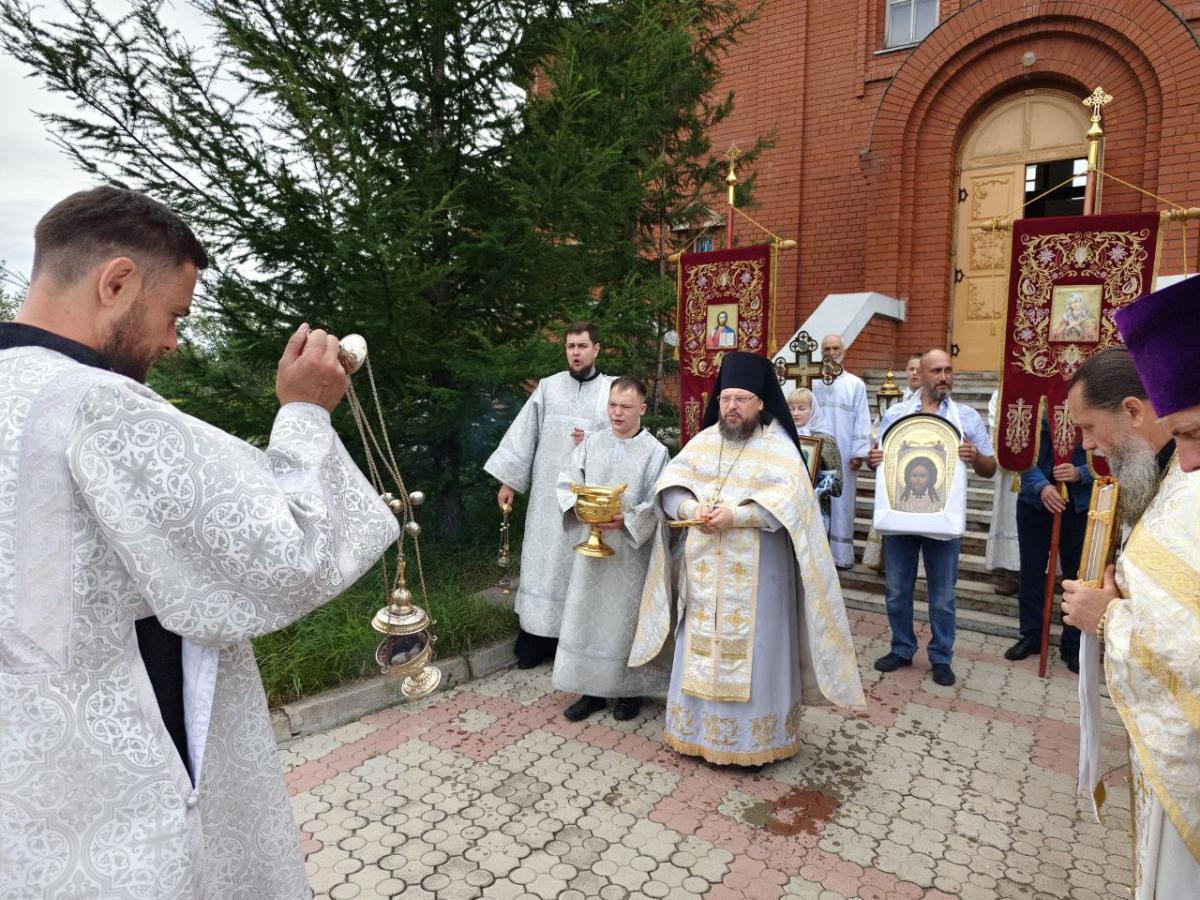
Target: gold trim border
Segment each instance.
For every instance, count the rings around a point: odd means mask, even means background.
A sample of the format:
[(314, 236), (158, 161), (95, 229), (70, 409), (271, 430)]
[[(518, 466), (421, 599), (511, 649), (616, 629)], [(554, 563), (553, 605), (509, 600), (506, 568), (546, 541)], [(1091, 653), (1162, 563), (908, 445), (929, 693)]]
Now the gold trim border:
[(702, 744), (677, 739), (664, 730), (661, 735), (664, 743), (672, 749), (684, 755), (701, 757), (711, 763), (722, 765), (763, 765), (792, 757), (799, 752), (802, 743), (799, 739), (794, 743), (783, 747), (756, 753), (752, 752), (729, 752), (714, 750)]

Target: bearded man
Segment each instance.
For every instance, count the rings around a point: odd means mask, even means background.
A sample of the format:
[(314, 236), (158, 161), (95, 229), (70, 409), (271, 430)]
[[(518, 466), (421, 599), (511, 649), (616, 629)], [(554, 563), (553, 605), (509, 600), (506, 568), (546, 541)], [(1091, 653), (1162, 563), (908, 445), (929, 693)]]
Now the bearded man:
[(140, 383), (155, 359), (177, 347), (176, 323), (188, 314), (206, 253), (183, 221), (161, 204), (133, 191), (104, 187), (71, 195), (48, 212), (36, 227), (32, 282), (15, 324), (0, 325), (0, 718), (0, 897), (101, 897), (107, 900), (294, 900), (310, 893), (250, 639), (282, 628), (351, 586), (399, 535), (395, 518), (352, 462), (331, 426), (330, 415), (348, 388), (336, 338), (304, 325), (292, 336), (279, 363), (276, 388), (281, 405), (265, 452), (184, 414)]
[(588, 434), (608, 431), (607, 408), (612, 377), (601, 374), (594, 365), (601, 349), (596, 326), (586, 322), (568, 324), (563, 337), (567, 370), (542, 379), (484, 465), (485, 470), (501, 483), (496, 498), (501, 509), (512, 504), (517, 493), (528, 494), (519, 583), (514, 603), (521, 624), (514, 649), (519, 668), (527, 669), (555, 659), (574, 559), (572, 535), (563, 529), (556, 487), (559, 473)]
[[(923, 559), (927, 578), (929, 616), (932, 638), (927, 649), (933, 681), (941, 686), (951, 686), (957, 680), (951, 666), (956, 628), (955, 586), (958, 572), (960, 538), (946, 539), (919, 534), (890, 534), (884, 536), (885, 598), (891, 634), (890, 652), (875, 661), (876, 670), (889, 673), (911, 665), (918, 646), (913, 624), (913, 599), (919, 559)], [(997, 466), (987, 429), (977, 411), (952, 399), (953, 373), (951, 356), (936, 347), (922, 355), (922, 390), (908, 400), (893, 405), (881, 419), (880, 432), (883, 436), (894, 422), (905, 416), (921, 412), (947, 419), (963, 437), (957, 455), (981, 478), (992, 478)], [(875, 470), (883, 463), (883, 450), (877, 446), (869, 451), (868, 465)]]
[[(1135, 897), (1139, 900), (1182, 900), (1195, 897), (1200, 881), (1200, 669), (1200, 570), (1195, 559), (1200, 542), (1200, 480), (1181, 469), (1169, 419), (1200, 413), (1200, 385), (1195, 376), (1195, 335), (1200, 307), (1196, 278), (1136, 302), (1115, 317), (1133, 355), (1122, 347), (1095, 354), (1074, 375), (1067, 398), (1071, 417), (1081, 430), (1084, 448), (1104, 454), (1120, 487), (1118, 511), (1126, 537), (1115, 567), (1108, 566), (1100, 588), (1075, 579), (1063, 582), (1064, 621), (1097, 640), (1105, 652), (1105, 676), (1111, 697), (1129, 734), (1134, 795)], [(1092, 729), (1085, 707), (1083, 743), (1086, 749)], [(1150, 370), (1144, 386), (1134, 361)]]
[(665, 525), (657, 533), (629, 664), (660, 664), (673, 659), (664, 740), (674, 750), (718, 764), (757, 766), (793, 755), (801, 746), (800, 721), (804, 704), (859, 705), (864, 700), (841, 592), (816, 498), (799, 454), (795, 429), (770, 361), (754, 354), (736, 352), (725, 355), (704, 420), (705, 426), (666, 467), (654, 491), (667, 518), (696, 523), (687, 529), (675, 572)]

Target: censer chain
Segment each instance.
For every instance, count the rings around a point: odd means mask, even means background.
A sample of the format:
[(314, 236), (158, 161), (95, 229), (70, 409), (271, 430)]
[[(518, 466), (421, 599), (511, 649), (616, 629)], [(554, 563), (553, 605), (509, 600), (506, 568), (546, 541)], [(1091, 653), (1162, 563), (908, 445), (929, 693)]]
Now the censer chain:
[[(418, 536), (409, 535), (404, 526), (415, 520), (412, 501), (399, 469), (387, 431), (371, 365), (368, 359), (365, 365), (382, 437), (382, 446), (372, 427), (367, 414), (352, 384), (348, 388), (348, 396), (351, 412), (361, 439), (368, 466), (370, 480), (380, 494), (387, 492), (380, 465), (396, 484), (402, 503), (401, 519), (402, 525), (396, 544), (397, 550), (397, 584), (403, 579), (404, 565), (404, 543), (407, 536), (412, 538), (421, 596), (427, 596)], [(383, 561), (384, 581), (388, 581), (387, 564)]]

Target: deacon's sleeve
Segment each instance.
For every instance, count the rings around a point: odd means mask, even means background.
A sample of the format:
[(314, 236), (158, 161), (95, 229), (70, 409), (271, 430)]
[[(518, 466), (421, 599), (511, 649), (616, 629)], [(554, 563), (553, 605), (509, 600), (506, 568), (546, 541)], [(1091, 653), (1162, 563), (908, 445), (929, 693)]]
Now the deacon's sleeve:
[(533, 463), (539, 441), (544, 405), (544, 386), (540, 382), (510, 426), (497, 448), (485, 463), (484, 470), (502, 483), (523, 494), (528, 492), (532, 478)]
[(632, 502), (623, 512), (624, 519), (622, 528), (634, 549), (639, 548), (656, 533), (659, 525), (659, 512), (658, 505), (655, 501), (654, 486), (668, 461), (668, 454), (666, 448), (660, 445), (647, 463), (636, 495), (631, 498)]
[(854, 403), (854, 423), (852, 435), (853, 448), (850, 454), (852, 458), (866, 457), (869, 453), (871, 440), (871, 422), (865, 387), (861, 382), (855, 386)]
[(69, 466), (81, 500), (94, 516), (144, 599), (167, 629), (204, 644), (222, 646), (278, 630), (346, 590), (375, 563), (398, 534), (398, 523), (354, 464), (332, 428), (328, 411), (312, 404), (292, 403), (280, 408), (266, 453), (184, 414), (147, 389), (115, 379), (93, 387), (79, 408), (67, 449)]
[(570, 490), (573, 484), (586, 484), (586, 462), (589, 443), (589, 439), (585, 439), (573, 449), (558, 477), (556, 484), (556, 495), (561, 513), (566, 513), (575, 507), (577, 496)]

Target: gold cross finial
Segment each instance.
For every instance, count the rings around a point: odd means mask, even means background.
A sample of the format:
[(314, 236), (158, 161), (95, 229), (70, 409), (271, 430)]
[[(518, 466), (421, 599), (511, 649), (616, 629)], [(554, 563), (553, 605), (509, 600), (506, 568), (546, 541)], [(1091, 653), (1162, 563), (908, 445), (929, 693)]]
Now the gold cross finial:
[(1092, 110), (1091, 117), (1092, 124), (1087, 136), (1094, 139), (1103, 136), (1103, 130), (1101, 125), (1102, 109), (1114, 99), (1110, 94), (1106, 93), (1101, 86), (1097, 86), (1091, 94), (1081, 102)]

